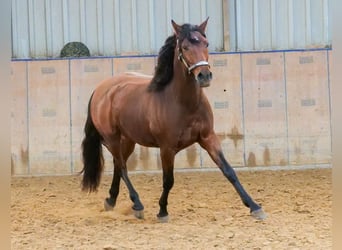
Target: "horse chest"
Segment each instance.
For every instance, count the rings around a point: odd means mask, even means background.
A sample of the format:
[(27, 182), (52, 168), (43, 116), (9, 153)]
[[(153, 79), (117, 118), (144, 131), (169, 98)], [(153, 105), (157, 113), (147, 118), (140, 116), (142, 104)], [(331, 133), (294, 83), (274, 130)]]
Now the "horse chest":
[(175, 142), (177, 146), (175, 147), (180, 150), (192, 144), (197, 141), (197, 139), (199, 136), (200, 132), (200, 128), (198, 123), (194, 122), (192, 123), (191, 123), (187, 126), (179, 130), (176, 138), (176, 142)]

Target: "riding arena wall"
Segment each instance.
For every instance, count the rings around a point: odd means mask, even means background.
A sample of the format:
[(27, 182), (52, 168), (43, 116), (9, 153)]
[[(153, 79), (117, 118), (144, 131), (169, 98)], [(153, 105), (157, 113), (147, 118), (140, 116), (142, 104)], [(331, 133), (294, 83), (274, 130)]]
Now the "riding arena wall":
[[(239, 52), (211, 53), (209, 60), (213, 74), (212, 85), (204, 90), (208, 97), (214, 113), (215, 121), (215, 130), (221, 141), (224, 153), (233, 167), (255, 169), (262, 167), (278, 168), (296, 166), (331, 166), (331, 120), (330, 81), (331, 49), (308, 49), (304, 50), (293, 50), (258, 52)], [(61, 175), (77, 173), (82, 169), (81, 152), (81, 143), (89, 98), (96, 84), (103, 79), (123, 72), (130, 71), (153, 74), (156, 58), (155, 54), (147, 56), (128, 56), (30, 60), (12, 60), (11, 65), (12, 97), (11, 123), (12, 153), (12, 175)], [(205, 151), (196, 144), (176, 154), (175, 169), (212, 169), (216, 167)], [(159, 149), (142, 147), (137, 145), (128, 162), (128, 168), (132, 171), (148, 171), (161, 169), (161, 162), (159, 156)], [(106, 164), (105, 171), (112, 172), (112, 161), (108, 152), (104, 150)]]

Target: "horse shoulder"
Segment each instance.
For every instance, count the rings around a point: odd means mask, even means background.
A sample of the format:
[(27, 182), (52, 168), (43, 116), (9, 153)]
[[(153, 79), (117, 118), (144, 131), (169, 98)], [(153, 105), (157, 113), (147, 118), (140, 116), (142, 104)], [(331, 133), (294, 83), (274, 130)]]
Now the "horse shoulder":
[(215, 134), (214, 129), (214, 118), (212, 109), (208, 100), (206, 96), (203, 96), (202, 100), (199, 106), (197, 116), (196, 123), (198, 123), (199, 131), (199, 138), (203, 138), (213, 135), (211, 134)]

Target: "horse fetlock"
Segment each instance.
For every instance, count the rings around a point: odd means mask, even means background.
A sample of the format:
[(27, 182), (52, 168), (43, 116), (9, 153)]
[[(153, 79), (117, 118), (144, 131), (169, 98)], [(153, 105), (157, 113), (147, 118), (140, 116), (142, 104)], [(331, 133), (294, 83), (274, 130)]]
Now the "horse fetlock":
[(140, 203), (142, 202), (136, 202), (138, 203), (134, 203), (134, 206), (133, 204), (132, 209), (136, 211), (140, 211), (144, 210), (144, 206)]
[(248, 202), (244, 200), (243, 199), (243, 203), (246, 207), (250, 208), (250, 206)]

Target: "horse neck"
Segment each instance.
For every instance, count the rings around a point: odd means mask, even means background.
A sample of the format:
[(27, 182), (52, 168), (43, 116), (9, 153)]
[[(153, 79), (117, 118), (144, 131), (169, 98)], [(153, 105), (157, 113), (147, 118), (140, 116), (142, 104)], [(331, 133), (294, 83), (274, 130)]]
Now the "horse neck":
[(200, 103), (203, 93), (202, 89), (196, 81), (192, 73), (190, 75), (188, 72), (175, 55), (174, 64), (174, 72), (173, 83), (171, 84), (173, 93), (179, 103), (186, 108), (190, 110), (196, 109)]

